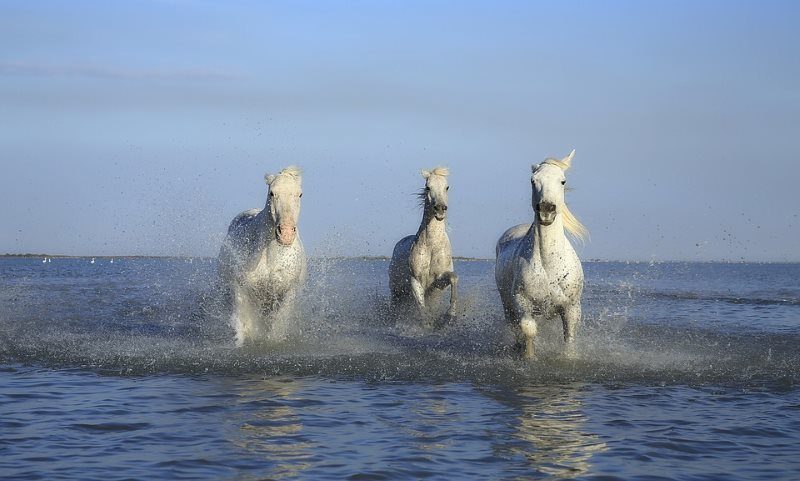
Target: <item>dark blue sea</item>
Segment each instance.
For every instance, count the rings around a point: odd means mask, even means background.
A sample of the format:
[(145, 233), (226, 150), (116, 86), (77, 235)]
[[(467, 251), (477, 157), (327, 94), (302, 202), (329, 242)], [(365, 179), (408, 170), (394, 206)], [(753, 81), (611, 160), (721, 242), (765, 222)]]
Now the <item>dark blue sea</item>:
[(457, 261), (462, 300), (458, 317), (439, 331), (389, 316), (386, 260), (312, 259), (307, 288), (295, 315), (279, 337), (240, 349), (234, 347), (227, 296), (217, 282), (215, 259), (189, 259), (75, 258), (0, 258), (0, 480), (212, 479), (217, 480), (303, 479), (368, 480), (397, 479), (800, 480), (800, 264), (585, 263), (584, 321), (578, 335), (578, 358), (563, 357), (559, 320), (541, 326), (537, 360), (522, 360), (509, 347), (514, 338), (504, 322), (490, 261)]

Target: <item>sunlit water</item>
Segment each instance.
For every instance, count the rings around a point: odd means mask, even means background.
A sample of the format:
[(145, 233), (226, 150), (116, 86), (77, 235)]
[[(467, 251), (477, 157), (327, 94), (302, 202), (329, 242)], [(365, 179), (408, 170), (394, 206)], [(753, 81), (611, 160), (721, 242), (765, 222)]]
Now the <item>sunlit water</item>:
[(234, 348), (227, 298), (217, 284), (215, 260), (206, 259), (106, 259), (0, 260), (0, 479), (539, 479), (800, 479), (800, 265), (586, 263), (585, 320), (578, 336), (578, 359), (563, 357), (559, 321), (543, 326), (537, 361), (520, 360), (509, 347), (514, 338), (503, 322), (490, 261), (456, 262), (462, 296), (459, 317), (437, 332), (420, 328), (412, 319), (391, 317), (388, 311), (387, 262), (379, 260), (314, 260), (304, 298), (291, 321), (274, 328), (272, 339), (240, 349)]

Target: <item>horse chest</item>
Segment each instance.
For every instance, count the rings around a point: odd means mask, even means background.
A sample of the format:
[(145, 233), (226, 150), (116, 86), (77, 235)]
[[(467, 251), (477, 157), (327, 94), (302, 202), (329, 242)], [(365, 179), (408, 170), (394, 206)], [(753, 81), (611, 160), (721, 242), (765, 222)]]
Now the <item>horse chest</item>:
[(553, 298), (552, 294), (555, 289), (559, 291), (563, 289), (565, 280), (568, 275), (561, 269), (546, 269), (539, 258), (528, 260), (520, 259), (525, 264), (518, 271), (517, 286), (517, 290), (525, 293), (526, 297), (538, 303), (554, 305), (559, 304), (558, 299)]
[(429, 285), (445, 272), (452, 270), (451, 266), (452, 260), (449, 253), (441, 252), (435, 252), (425, 249), (412, 249), (410, 260), (411, 271), (413, 276), (418, 279), (425, 285)]
[(254, 268), (248, 272), (247, 276), (249, 283), (256, 290), (284, 291), (289, 289), (300, 274), (300, 264), (297, 260), (297, 256), (288, 252), (285, 254), (279, 251), (263, 252), (258, 262)]

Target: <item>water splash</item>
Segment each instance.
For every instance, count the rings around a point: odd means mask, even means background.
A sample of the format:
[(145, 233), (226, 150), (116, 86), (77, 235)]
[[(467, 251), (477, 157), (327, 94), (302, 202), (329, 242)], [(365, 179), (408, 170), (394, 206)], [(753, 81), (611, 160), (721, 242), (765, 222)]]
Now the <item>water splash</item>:
[[(462, 302), (456, 320), (434, 331), (390, 315), (385, 276), (387, 261), (318, 258), (311, 261), (308, 287), (295, 311), (277, 335), (241, 349), (234, 348), (233, 333), (227, 322), (230, 305), (224, 287), (217, 283), (214, 260), (181, 263), (164, 260), (104, 264), (102, 273), (79, 266), (45, 276), (23, 269), (26, 275), (4, 278), (0, 295), (0, 361), (31, 363), (55, 367), (79, 367), (118, 374), (189, 373), (244, 374), (341, 377), (376, 381), (459, 381), (505, 383), (554, 383), (573, 382), (697, 384), (794, 385), (800, 380), (800, 336), (795, 332), (746, 331), (735, 326), (722, 329), (716, 323), (663, 322), (650, 315), (668, 316), (659, 307), (665, 302), (675, 312), (691, 312), (697, 299), (657, 299), (641, 294), (641, 284), (589, 275), (584, 305), (585, 319), (578, 336), (576, 360), (564, 357), (559, 321), (542, 323), (538, 345), (540, 357), (532, 362), (520, 359), (511, 351), (512, 334), (504, 322), (488, 262), (460, 262), (457, 266), (463, 284)], [(739, 304), (745, 317), (761, 305)]]

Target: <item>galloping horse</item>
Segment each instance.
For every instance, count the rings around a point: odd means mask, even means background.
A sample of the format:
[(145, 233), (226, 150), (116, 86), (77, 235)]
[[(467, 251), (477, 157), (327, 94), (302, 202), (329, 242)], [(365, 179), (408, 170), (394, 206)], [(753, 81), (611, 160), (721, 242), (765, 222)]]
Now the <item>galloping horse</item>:
[(533, 165), (531, 181), (533, 209), (535, 213), (533, 223), (518, 225), (507, 230), (500, 238), (496, 247), (495, 277), (507, 320), (518, 325), (518, 341), (524, 341), (526, 357), (534, 357), (534, 339), (537, 334), (537, 322), (561, 315), (568, 355), (574, 355), (574, 341), (576, 328), (581, 319), (581, 301), (584, 279), (581, 263), (572, 245), (565, 235), (565, 230), (581, 241), (588, 235), (587, 229), (570, 213), (565, 202), (565, 171), (570, 168), (575, 150), (563, 159), (548, 159), (538, 165)]
[(423, 205), (423, 217), (416, 235), (411, 235), (403, 238), (395, 246), (389, 268), (389, 280), (393, 307), (412, 299), (422, 315), (428, 318), (429, 303), (434, 295), (438, 295), (438, 290), (451, 286), (450, 304), (446, 314), (451, 318), (455, 316), (458, 278), (453, 269), (451, 246), (446, 230), (445, 222), (448, 206), (448, 187), (447, 178), (449, 171), (445, 168), (439, 167), (430, 171), (424, 170), (420, 172), (425, 180), (425, 187), (418, 195)]
[(283, 169), (278, 175), (264, 175), (269, 192), (265, 208), (247, 210), (236, 216), (231, 223), (219, 254), (219, 269), (221, 278), (230, 285), (233, 294), (234, 310), (231, 321), (236, 333), (236, 342), (239, 347), (247, 340), (258, 337), (267, 321), (272, 321), (290, 309), (306, 274), (306, 256), (296, 227), (300, 211), (301, 185), (301, 171), (294, 166)]

